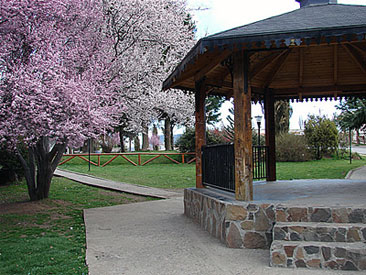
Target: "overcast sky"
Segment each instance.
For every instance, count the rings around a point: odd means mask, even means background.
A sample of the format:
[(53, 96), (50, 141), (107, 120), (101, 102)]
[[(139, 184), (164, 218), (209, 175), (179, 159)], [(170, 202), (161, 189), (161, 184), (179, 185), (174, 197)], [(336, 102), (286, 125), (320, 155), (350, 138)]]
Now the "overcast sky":
[[(197, 39), (212, 34), (239, 26), (247, 24), (294, 10), (299, 8), (299, 3), (294, 0), (187, 0), (188, 5), (192, 12), (197, 28)], [(331, 118), (336, 111), (335, 106), (338, 102), (337, 101), (327, 102), (318, 103), (314, 102), (304, 103), (291, 103), (294, 111), (290, 121), (290, 129), (299, 129), (299, 119), (305, 120), (309, 114), (324, 114)], [(366, 5), (366, 0), (338, 0), (338, 3), (345, 4), (353, 4)], [(252, 106), (252, 117), (262, 114), (261, 108), (259, 104)], [(227, 109), (232, 105), (229, 103), (223, 105), (222, 116), (224, 119), (228, 114)], [(194, 11), (198, 8), (203, 8), (202, 10)]]

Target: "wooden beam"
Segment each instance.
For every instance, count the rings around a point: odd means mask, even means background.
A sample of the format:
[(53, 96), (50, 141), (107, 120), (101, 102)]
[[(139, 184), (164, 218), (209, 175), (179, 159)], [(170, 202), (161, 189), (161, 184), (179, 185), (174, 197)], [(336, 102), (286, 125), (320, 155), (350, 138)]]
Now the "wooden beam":
[(337, 85), (338, 81), (338, 45), (336, 44), (334, 45), (333, 46), (333, 79), (334, 85)]
[(273, 53), (267, 57), (264, 61), (258, 64), (252, 69), (251, 68), (250, 77), (251, 79), (255, 77), (270, 65), (283, 55), (286, 51), (284, 50), (279, 53), (277, 52)]
[[(237, 200), (241, 200), (248, 201), (253, 200), (253, 187), (252, 164), (252, 136), (251, 113), (251, 91), (250, 87), (245, 84), (245, 72), (248, 71), (249, 63), (249, 59), (247, 53), (240, 51), (233, 54), (233, 78), (234, 100), (234, 127), (235, 131), (234, 136), (235, 162), (235, 196)], [(247, 90), (244, 89), (247, 86)]]
[(360, 48), (357, 44), (351, 43), (347, 43), (347, 45), (349, 45), (359, 52), (361, 55), (366, 56), (366, 51)]
[(266, 181), (276, 181), (276, 164), (275, 141), (275, 122), (274, 101), (275, 103), (273, 92), (269, 89), (267, 89), (265, 95), (264, 107), (265, 111), (265, 130), (266, 146), (268, 146), (268, 155), (267, 170), (266, 172), (267, 176)]
[(339, 92), (342, 91), (351, 93), (352, 92), (364, 92), (366, 95), (366, 82), (365, 84), (353, 85), (334, 85), (330, 86), (308, 87), (301, 87), (300, 91), (298, 87), (282, 88), (274, 89), (275, 93), (275, 96), (280, 95), (296, 95), (300, 92), (302, 93), (303, 97), (320, 95), (324, 95), (328, 93), (332, 95), (335, 91)]
[(346, 44), (342, 44), (343, 47), (348, 54), (354, 62), (365, 75), (366, 73), (366, 68), (365, 64), (361, 58), (359, 56), (352, 47)]
[(206, 85), (209, 86), (221, 88), (222, 87), (230, 89), (234, 88), (233, 87), (231, 82), (225, 81), (221, 79), (207, 79), (206, 81)]
[(203, 78), (207, 74), (221, 64), (221, 62), (230, 56), (231, 52), (232, 51), (226, 50), (223, 51), (223, 52), (211, 59), (211, 61), (200, 70), (196, 73), (194, 77), (195, 81), (197, 81)]
[(264, 88), (268, 88), (275, 78), (280, 70), (282, 69), (291, 51), (291, 49), (289, 49), (285, 51), (285, 52), (277, 61), (274, 66), (274, 67), (270, 72), (267, 77), (267, 79), (264, 84), (263, 87)]
[(208, 60), (202, 64), (197, 68), (193, 68), (189, 71), (180, 75), (177, 79), (173, 81), (171, 88), (178, 88), (182, 83), (191, 78), (194, 78), (194, 82), (198, 81), (209, 72), (211, 71), (219, 65), (224, 60), (231, 54), (231, 52), (227, 50), (226, 50), (211, 58), (207, 58)]
[(196, 90), (195, 97), (195, 140), (196, 162), (196, 188), (203, 188), (202, 175), (202, 148), (206, 143), (206, 131), (205, 107), (206, 89), (205, 80), (203, 79), (195, 83)]

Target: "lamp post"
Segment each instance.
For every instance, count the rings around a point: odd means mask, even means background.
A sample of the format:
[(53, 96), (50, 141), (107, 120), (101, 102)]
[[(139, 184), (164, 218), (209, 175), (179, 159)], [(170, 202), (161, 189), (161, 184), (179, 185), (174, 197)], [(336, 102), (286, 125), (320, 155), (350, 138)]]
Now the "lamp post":
[(260, 139), (260, 131), (262, 116), (260, 115), (256, 116), (255, 117), (258, 127), (258, 136), (257, 153), (258, 153), (257, 160), (257, 165), (256, 173), (255, 173), (257, 177), (261, 175), (261, 156)]
[(258, 146), (260, 146), (260, 132), (261, 124), (262, 116), (260, 115), (256, 116), (255, 117), (258, 127)]
[(88, 154), (89, 164), (88, 171), (90, 171), (91, 165), (91, 140), (89, 137), (88, 142)]
[(352, 164), (352, 131), (350, 127), (349, 130), (349, 143), (350, 157), (349, 155), (350, 160), (350, 164)]

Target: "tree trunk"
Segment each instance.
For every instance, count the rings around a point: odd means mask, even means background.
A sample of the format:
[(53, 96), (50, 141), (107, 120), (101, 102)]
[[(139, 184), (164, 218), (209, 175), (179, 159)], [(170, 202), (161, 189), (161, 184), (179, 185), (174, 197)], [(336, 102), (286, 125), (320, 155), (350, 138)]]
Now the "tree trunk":
[(148, 126), (144, 127), (144, 132), (142, 133), (143, 139), (143, 144), (142, 151), (147, 151), (149, 147), (148, 132), (148, 127), (146, 127)]
[(121, 150), (119, 150), (123, 153), (125, 152), (124, 139), (123, 131), (122, 127), (119, 127), (119, 132), (120, 144)]
[[(153, 125), (153, 132), (152, 130), (153, 137), (154, 135), (158, 137), (158, 130), (156, 126), (157, 125)], [(159, 146), (157, 145), (153, 145), (153, 150), (157, 151), (159, 150)]]
[(29, 158), (28, 163), (18, 151), (17, 154), (22, 164), (25, 171), (25, 178), (27, 183), (28, 191), (29, 196), (31, 201), (41, 200), (49, 197), (50, 186), (53, 175), (56, 168), (62, 157), (67, 145), (67, 142), (63, 142), (62, 144), (55, 144), (50, 151), (48, 139), (47, 137), (41, 137), (39, 141), (34, 145), (29, 147), (28, 151), (29, 153)]
[(135, 151), (140, 151), (140, 142), (139, 137), (137, 134), (134, 139), (134, 147)]
[(164, 137), (165, 149), (166, 151), (170, 151), (172, 150), (171, 135), (171, 122), (169, 117), (167, 117), (164, 122)]
[(173, 151), (174, 149), (174, 136), (173, 132), (174, 126), (175, 125), (171, 124), (171, 128), (170, 133), (171, 145)]

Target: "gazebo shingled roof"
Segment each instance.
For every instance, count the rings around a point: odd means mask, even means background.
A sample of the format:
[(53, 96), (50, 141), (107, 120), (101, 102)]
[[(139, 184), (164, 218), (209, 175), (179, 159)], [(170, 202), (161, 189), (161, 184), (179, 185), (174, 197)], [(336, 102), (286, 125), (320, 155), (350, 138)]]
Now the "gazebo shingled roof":
[(301, 4), (300, 9), (206, 37), (201, 39), (197, 43), (165, 81), (162, 89), (177, 88), (194, 91), (196, 102), (196, 188), (204, 187), (202, 180), (202, 147), (205, 143), (205, 97), (210, 94), (216, 94), (234, 98), (234, 153), (235, 193), (238, 200), (253, 200), (252, 149), (251, 101), (264, 101), (266, 144), (268, 150), (267, 181), (276, 181), (276, 168), (274, 118), (274, 101), (280, 99), (287, 100), (291, 99), (302, 100), (333, 97), (366, 96), (366, 6), (348, 5), (337, 4), (337, 0), (295, 0)]
[[(289, 77), (298, 81), (299, 71), (296, 76), (294, 72), (299, 70), (299, 66), (294, 64), (295, 56), (302, 46), (338, 44), (344, 42), (348, 42), (345, 49), (338, 50), (339, 54), (337, 70), (341, 76), (343, 67), (350, 74), (356, 75), (360, 78), (357, 84), (366, 84), (365, 74), (366, 70), (364, 64), (358, 64), (359, 70), (351, 71), (348, 62), (350, 58), (361, 63), (366, 51), (365, 41), (366, 27), (366, 6), (354, 5), (328, 4), (312, 5), (308, 4), (299, 9), (277, 16), (215, 34), (201, 39), (197, 43), (163, 84), (163, 90), (173, 87), (194, 91), (195, 83), (201, 76), (206, 76), (212, 89), (211, 93), (232, 96), (232, 90), (230, 70), (226, 65), (233, 49), (242, 49), (249, 50), (252, 54), (250, 61), (251, 75), (254, 99), (259, 98), (263, 88), (272, 88), (292, 89), (307, 85), (306, 78), (314, 77), (309, 73), (315, 62), (302, 64), (303, 68), (303, 79), (300, 85), (279, 83), (278, 79), (264, 80), (270, 74), (283, 78), (280, 73), (289, 74), (286, 70), (292, 70), (293, 75)], [(336, 90), (359, 90), (359, 86), (350, 86), (347, 80), (343, 83), (331, 83), (330, 74), (334, 75), (334, 56), (324, 56), (321, 48), (312, 51), (305, 47), (305, 53), (300, 53), (307, 56), (306, 60), (315, 60), (320, 57), (327, 58), (327, 68), (322, 68), (328, 79), (322, 83), (309, 83), (309, 87), (318, 87), (318, 92), (322, 86), (330, 87), (333, 93), (335, 85), (347, 85)], [(276, 98), (299, 98), (298, 94), (288, 95), (288, 90), (276, 93)], [(321, 91), (323, 96), (332, 96)], [(313, 58), (308, 57), (313, 54)], [(346, 55), (342, 54), (345, 50)]]

